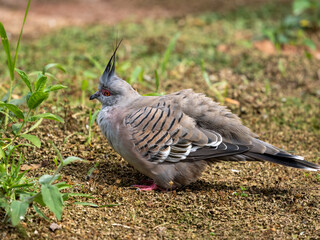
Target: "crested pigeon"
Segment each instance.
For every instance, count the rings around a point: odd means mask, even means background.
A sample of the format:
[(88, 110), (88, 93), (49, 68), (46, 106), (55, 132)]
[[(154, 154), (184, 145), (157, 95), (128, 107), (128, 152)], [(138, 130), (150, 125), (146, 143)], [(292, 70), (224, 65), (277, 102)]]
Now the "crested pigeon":
[(238, 117), (227, 109), (202, 94), (196, 93), (189, 89), (180, 91), (163, 96), (142, 96), (125, 81), (118, 77), (115, 72), (115, 58), (119, 44), (115, 49), (100, 79), (98, 90), (91, 96), (90, 100), (97, 99), (101, 102), (102, 108), (97, 118), (97, 122), (103, 134), (107, 138), (110, 145), (131, 165), (136, 169), (153, 180), (152, 185), (134, 185), (141, 190), (166, 189), (180, 188), (197, 180), (205, 169), (210, 163), (222, 161), (267, 161), (291, 167), (315, 171), (320, 171), (320, 166), (304, 160), (301, 156), (292, 155), (272, 145), (258, 139), (256, 134), (252, 133), (249, 128), (243, 125)]

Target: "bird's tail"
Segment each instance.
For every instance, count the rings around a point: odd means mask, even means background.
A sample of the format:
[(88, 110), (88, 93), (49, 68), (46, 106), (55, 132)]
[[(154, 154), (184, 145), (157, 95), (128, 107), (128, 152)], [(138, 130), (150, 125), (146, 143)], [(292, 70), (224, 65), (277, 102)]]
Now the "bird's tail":
[(289, 154), (281, 151), (275, 154), (271, 154), (265, 153), (261, 154), (252, 152), (247, 152), (243, 154), (251, 158), (258, 160), (271, 162), (295, 168), (303, 169), (311, 171), (320, 171), (320, 165), (319, 165), (306, 161), (303, 157)]

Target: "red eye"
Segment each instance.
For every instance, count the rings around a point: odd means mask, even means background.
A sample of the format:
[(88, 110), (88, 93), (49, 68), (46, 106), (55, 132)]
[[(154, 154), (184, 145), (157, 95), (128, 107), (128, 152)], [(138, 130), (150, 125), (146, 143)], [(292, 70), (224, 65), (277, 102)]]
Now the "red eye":
[(102, 89), (102, 94), (105, 96), (110, 96), (111, 95), (109, 91), (105, 89)]

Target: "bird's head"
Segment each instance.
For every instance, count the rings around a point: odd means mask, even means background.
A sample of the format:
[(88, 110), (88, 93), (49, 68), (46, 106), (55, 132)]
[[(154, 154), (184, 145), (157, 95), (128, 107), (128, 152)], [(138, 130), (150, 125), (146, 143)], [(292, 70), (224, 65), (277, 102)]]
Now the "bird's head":
[(90, 100), (97, 99), (100, 101), (103, 107), (109, 106), (113, 106), (130, 101), (139, 95), (127, 82), (117, 76), (115, 72), (115, 62), (116, 54), (117, 50), (121, 43), (121, 41), (116, 47), (102, 75), (101, 75), (97, 92), (90, 96)]

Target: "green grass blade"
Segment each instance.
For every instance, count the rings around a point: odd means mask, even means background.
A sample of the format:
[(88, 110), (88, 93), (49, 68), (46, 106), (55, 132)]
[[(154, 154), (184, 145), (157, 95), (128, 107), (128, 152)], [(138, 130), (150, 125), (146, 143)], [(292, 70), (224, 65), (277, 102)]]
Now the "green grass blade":
[(23, 22), (20, 33), (19, 38), (17, 44), (14, 60), (13, 65), (13, 69), (14, 69), (16, 64), (17, 58), (18, 53), (21, 39), (23, 32), (24, 27), (26, 19), (28, 14), (29, 8), (31, 1), (32, 0), (29, 0), (27, 6), (25, 13), (24, 19)]
[(54, 143), (52, 141), (48, 141), (50, 142), (52, 146), (55, 150), (56, 151), (59, 158), (61, 162), (62, 163), (64, 159), (61, 154), (61, 153)]
[[(29, 132), (32, 131), (38, 127), (41, 123), (43, 120), (43, 118), (40, 118), (38, 121), (27, 130), (23, 133), (25, 134)], [(30, 117), (28, 120), (29, 122)]]
[(201, 69), (203, 78), (210, 89), (212, 88), (212, 84), (209, 78), (209, 76), (206, 70), (205, 69), (204, 64), (204, 60), (202, 60), (201, 63)]
[(48, 221), (49, 221), (51, 220), (47, 217), (45, 215), (34, 203), (33, 206), (33, 207), (35, 211), (38, 215), (42, 217)]
[(104, 71), (104, 68), (99, 62), (89, 55), (84, 56), (88, 59), (91, 64), (92, 64), (98, 69), (102, 72)]
[(156, 93), (158, 93), (160, 81), (159, 82), (159, 78), (157, 70), (155, 70), (155, 74), (156, 86)]
[(95, 121), (98, 114), (99, 114), (100, 110), (97, 110), (91, 117), (91, 118), (89, 122), (89, 126), (91, 127)]
[(86, 206), (95, 207), (93, 208), (98, 208), (99, 206), (99, 205), (89, 202), (74, 202), (74, 204)]
[(168, 46), (165, 52), (161, 65), (161, 73), (163, 74), (166, 68), (168, 62), (170, 58), (171, 54), (175, 47), (177, 41), (180, 35), (180, 33), (177, 33), (170, 41)]
[(132, 73), (128, 81), (129, 84), (132, 84), (136, 82), (139, 77), (141, 72), (143, 71), (142, 67), (138, 66), (137, 66)]
[(11, 81), (14, 79), (14, 66), (12, 60), (10, 48), (9, 40), (8, 40), (6, 32), (4, 27), (1, 21), (0, 23), (0, 34), (3, 47), (5, 52), (7, 56), (8, 67), (10, 75)]
[(42, 74), (46, 74), (49, 69), (52, 68), (56, 68), (60, 70), (65, 73), (66, 71), (60, 64), (56, 63), (49, 63), (51, 64), (47, 64), (43, 69)]

